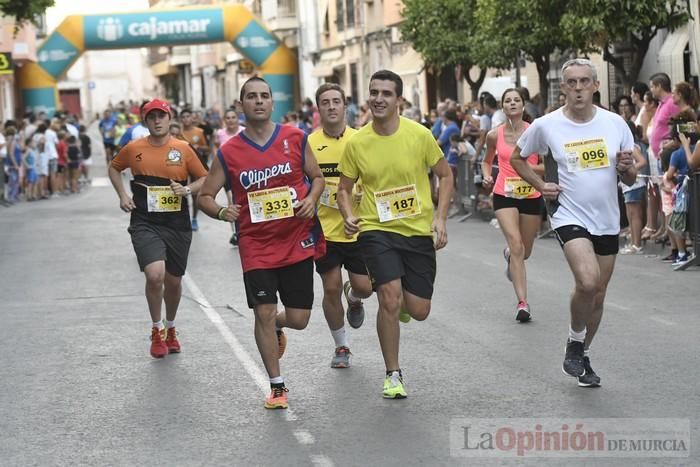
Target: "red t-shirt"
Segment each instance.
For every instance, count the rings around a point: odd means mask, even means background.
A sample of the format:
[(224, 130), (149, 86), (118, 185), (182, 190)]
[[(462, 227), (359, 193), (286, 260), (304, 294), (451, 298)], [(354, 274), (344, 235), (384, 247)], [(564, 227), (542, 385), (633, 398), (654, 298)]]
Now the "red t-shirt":
[(225, 171), (235, 204), (242, 206), (238, 221), (239, 233), (239, 252), (244, 272), (259, 269), (274, 269), (295, 264), (309, 258), (324, 254), (325, 244), (317, 217), (307, 219), (296, 217), (290, 217), (254, 222), (249, 203), (249, 194), (275, 188), (289, 187), (293, 204), (309, 195), (310, 186), (304, 174), (304, 154), (307, 142), (306, 135), (299, 129), (278, 124), (266, 146), (259, 146), (242, 133), (228, 140), (219, 150), (218, 157)]
[(58, 153), (57, 166), (67, 166), (67, 159), (68, 145), (63, 140), (59, 140), (59, 141), (56, 145), (57, 155)]

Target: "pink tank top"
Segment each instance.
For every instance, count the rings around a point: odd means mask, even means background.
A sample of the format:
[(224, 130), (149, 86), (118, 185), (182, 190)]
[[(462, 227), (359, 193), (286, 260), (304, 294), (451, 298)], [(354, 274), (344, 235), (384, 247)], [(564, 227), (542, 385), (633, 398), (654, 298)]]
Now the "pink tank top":
[[(506, 143), (504, 136), (505, 125), (497, 126), (497, 138), (496, 149), (498, 160), (499, 172), (492, 191), (496, 194), (507, 197), (522, 199), (538, 198), (542, 195), (519, 176), (517, 172), (512, 167), (510, 163), (510, 158), (514, 148)], [(534, 153), (527, 158), (527, 162), (532, 165), (537, 165), (538, 161), (538, 155)], [(527, 128), (528, 124), (524, 122)]]

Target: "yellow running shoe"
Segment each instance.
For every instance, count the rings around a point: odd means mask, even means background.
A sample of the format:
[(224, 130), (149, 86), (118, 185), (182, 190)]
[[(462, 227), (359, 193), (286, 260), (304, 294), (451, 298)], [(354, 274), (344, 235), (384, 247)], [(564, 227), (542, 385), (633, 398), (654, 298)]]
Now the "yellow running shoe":
[(405, 305), (402, 303), (400, 310), (399, 317), (400, 322), (405, 323), (407, 323), (411, 321), (411, 317), (410, 315), (405, 308)]
[(407, 397), (407, 395), (403, 382), (401, 373), (398, 371), (393, 371), (391, 374), (386, 376), (384, 381), (383, 394), (383, 398), (394, 399), (402, 399)]

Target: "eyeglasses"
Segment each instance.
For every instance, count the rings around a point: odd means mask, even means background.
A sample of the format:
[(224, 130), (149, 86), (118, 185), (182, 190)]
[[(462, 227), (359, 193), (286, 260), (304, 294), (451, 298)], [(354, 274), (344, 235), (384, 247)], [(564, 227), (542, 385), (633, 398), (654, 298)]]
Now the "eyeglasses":
[(573, 89), (577, 88), (580, 83), (581, 88), (586, 88), (592, 85), (593, 84), (593, 80), (591, 78), (585, 77), (584, 78), (576, 79), (571, 78), (566, 80), (565, 83), (569, 88)]

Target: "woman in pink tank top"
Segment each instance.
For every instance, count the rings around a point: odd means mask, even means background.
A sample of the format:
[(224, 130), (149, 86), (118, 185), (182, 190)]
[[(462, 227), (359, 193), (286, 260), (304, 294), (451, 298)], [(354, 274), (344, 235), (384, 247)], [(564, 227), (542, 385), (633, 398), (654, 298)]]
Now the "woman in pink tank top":
[[(506, 276), (512, 281), (518, 303), (515, 312), (515, 319), (520, 322), (528, 322), (531, 318), (531, 312), (527, 299), (527, 289), (525, 261), (530, 255), (544, 212), (544, 203), (541, 194), (519, 176), (509, 162), (511, 154), (518, 140), (529, 124), (523, 120), (524, 100), (519, 90), (512, 88), (506, 90), (502, 96), (502, 108), (507, 118), (505, 123), (491, 130), (487, 135), (487, 151), (482, 164), (483, 184), (486, 188), (493, 184), (493, 205), (496, 216), (507, 243), (503, 253), (507, 264)], [(535, 171), (540, 175), (544, 175), (544, 168), (536, 153), (528, 156), (528, 162), (535, 167)], [(496, 154), (498, 158), (498, 174), (494, 184), (492, 176), (492, 164)]]

